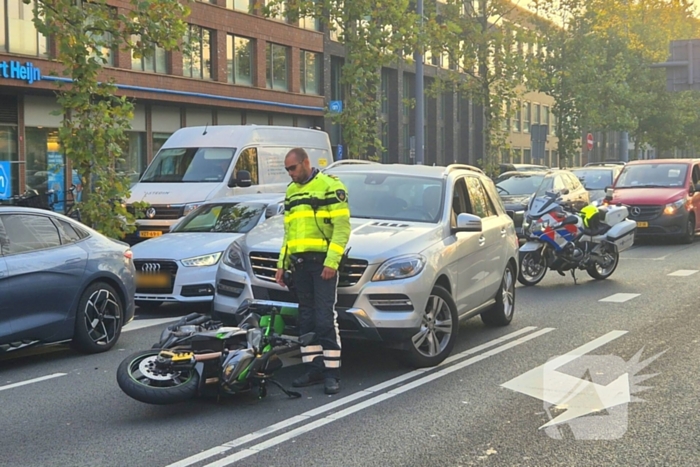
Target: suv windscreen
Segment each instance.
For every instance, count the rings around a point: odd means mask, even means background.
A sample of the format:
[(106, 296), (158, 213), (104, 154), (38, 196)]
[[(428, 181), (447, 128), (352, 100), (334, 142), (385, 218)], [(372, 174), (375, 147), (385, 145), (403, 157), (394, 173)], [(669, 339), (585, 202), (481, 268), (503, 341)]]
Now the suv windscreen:
[(388, 220), (428, 222), (437, 223), (441, 217), (444, 193), (444, 185), (441, 179), (378, 173), (344, 173), (336, 175), (347, 188), (350, 211), (353, 218), (383, 219)]
[(242, 202), (244, 203), (233, 203), (207, 204), (200, 207), (191, 213), (176, 226), (171, 233), (194, 232), (237, 233), (246, 233), (254, 227), (258, 222), (261, 216), (265, 211), (267, 205), (260, 203)]
[(145, 182), (200, 182), (207, 183), (223, 181), (236, 149), (232, 148), (169, 148), (160, 150), (144, 174), (140, 181)]
[(496, 180), (495, 183), (498, 190), (501, 195), (530, 195), (537, 190), (538, 187), (544, 178), (544, 175), (532, 175), (508, 174), (499, 176)]
[(577, 170), (573, 171), (575, 176), (582, 180), (583, 186), (588, 190), (603, 190), (607, 187), (612, 186), (613, 180), (613, 170), (584, 170)]
[(655, 188), (684, 187), (688, 168), (687, 164), (669, 163), (662, 163), (660, 164), (651, 164), (629, 165), (625, 166), (618, 179), (615, 188)]

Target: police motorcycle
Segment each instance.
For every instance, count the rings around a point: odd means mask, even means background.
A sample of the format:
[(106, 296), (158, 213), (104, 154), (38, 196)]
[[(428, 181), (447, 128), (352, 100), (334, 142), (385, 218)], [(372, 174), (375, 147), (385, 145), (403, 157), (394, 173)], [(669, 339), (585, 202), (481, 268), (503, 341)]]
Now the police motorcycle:
[(151, 349), (137, 352), (124, 359), (117, 369), (117, 382), (122, 391), (134, 399), (144, 403), (160, 405), (179, 403), (197, 396), (213, 396), (230, 395), (257, 390), (258, 398), (266, 397), (268, 383), (272, 383), (292, 398), (300, 398), (301, 394), (286, 389), (271, 376), (284, 365), (278, 355), (282, 349), (296, 345), (306, 346), (314, 339), (314, 333), (308, 333), (296, 339), (282, 337), (285, 327), (285, 318), (296, 313), (296, 309), (286, 310), (276, 303), (258, 300), (250, 300), (243, 303), (234, 314), (235, 326), (230, 326), (207, 315), (193, 313), (182, 318), (162, 331), (160, 339)]
[(518, 280), (522, 285), (533, 286), (540, 282), (545, 276), (548, 269), (556, 271), (563, 276), (569, 270), (576, 284), (576, 270), (585, 270), (593, 279), (604, 280), (611, 276), (617, 267), (619, 260), (619, 253), (631, 247), (634, 242), (636, 223), (628, 218), (628, 207), (621, 205), (599, 207), (594, 205), (585, 206), (579, 214), (562, 202), (560, 195), (567, 192), (548, 192), (544, 195), (533, 199), (525, 216), (523, 227), (526, 242), (520, 248), (520, 264)]

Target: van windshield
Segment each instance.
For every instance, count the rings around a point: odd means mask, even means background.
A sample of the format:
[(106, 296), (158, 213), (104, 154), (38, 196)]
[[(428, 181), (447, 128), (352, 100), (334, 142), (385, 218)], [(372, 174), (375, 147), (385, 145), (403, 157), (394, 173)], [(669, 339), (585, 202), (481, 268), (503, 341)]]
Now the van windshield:
[(169, 148), (160, 150), (142, 177), (141, 182), (177, 182), (210, 183), (223, 181), (236, 149), (232, 148)]

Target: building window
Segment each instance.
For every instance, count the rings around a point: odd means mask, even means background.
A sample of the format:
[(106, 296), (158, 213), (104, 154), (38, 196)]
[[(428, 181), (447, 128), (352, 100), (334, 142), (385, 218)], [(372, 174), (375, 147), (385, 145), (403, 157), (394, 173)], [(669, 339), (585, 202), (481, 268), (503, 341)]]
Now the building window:
[[(308, 30), (319, 31), (321, 30), (321, 23), (320, 18), (313, 17), (313, 14), (309, 14), (308, 16), (300, 17), (299, 20), (299, 27), (301, 27)], [(314, 0), (314, 5), (318, 8), (318, 2), (321, 0)]]
[(531, 149), (523, 149), (523, 163), (528, 164), (532, 163), (531, 156)]
[(141, 175), (146, 169), (146, 132), (127, 132), (128, 142), (123, 149), (122, 160), (117, 163), (117, 170), (125, 175), (129, 177), (131, 186), (138, 182)]
[(253, 40), (228, 34), (227, 39), (227, 65), (228, 83), (250, 86), (252, 85), (253, 63)]
[(523, 126), (522, 130), (525, 134), (530, 132), (531, 115), (531, 103), (526, 101), (523, 105), (523, 114), (524, 112), (523, 121)]
[(556, 115), (553, 113), (551, 113), (551, 122), (550, 133), (551, 135), (555, 135), (556, 131)]
[(152, 135), (152, 153), (154, 157), (155, 157), (160, 149), (167, 140), (173, 133), (157, 133), (153, 132)]
[(533, 123), (539, 125), (541, 122), (541, 105), (539, 104), (535, 104), (534, 107)]
[(550, 121), (550, 109), (547, 105), (542, 107), (543, 115), (543, 124), (547, 126), (547, 132), (551, 132)]
[(514, 117), (512, 120), (513, 125), (512, 127), (512, 131), (515, 132), (521, 132), (522, 124), (522, 107), (518, 101), (516, 104), (515, 108)]
[(266, 48), (267, 76), (267, 88), (271, 89), (287, 91), (288, 89), (288, 47), (283, 46), (276, 44), (268, 43)]
[(302, 93), (320, 95), (320, 89), (322, 57), (321, 54), (302, 50), (300, 53), (300, 89)]
[(226, 8), (244, 12), (248, 13), (252, 13), (252, 9), (253, 3), (251, 0), (226, 0)]
[(183, 75), (187, 77), (207, 80), (211, 79), (211, 31), (196, 25), (188, 25), (188, 29), (184, 38), (185, 42), (190, 44), (191, 50), (187, 53), (183, 53)]
[(26, 4), (21, 0), (7, 0), (0, 10), (0, 49), (12, 53), (44, 57), (48, 57), (48, 40), (40, 33), (36, 29), (33, 22), (33, 12), (34, 2)]
[[(167, 74), (167, 57), (165, 49), (155, 45), (149, 56), (138, 57), (140, 58), (135, 57), (133, 51), (131, 60), (132, 64), (132, 70), (136, 70), (140, 71)], [(131, 39), (135, 42), (139, 39), (135, 36)]]
[(265, 7), (270, 9), (269, 14), (269, 18), (274, 20), (286, 22), (287, 20), (287, 7), (286, 2), (282, 2), (268, 7), (268, 1), (264, 1)]
[[(19, 181), (18, 176), (19, 172), (18, 155), (18, 143), (17, 126), (0, 126), (0, 161), (9, 161), (11, 173), (9, 175), (11, 180), (11, 184), (9, 192), (10, 195), (19, 194)], [(2, 186), (0, 188), (4, 192), (6, 187)]]

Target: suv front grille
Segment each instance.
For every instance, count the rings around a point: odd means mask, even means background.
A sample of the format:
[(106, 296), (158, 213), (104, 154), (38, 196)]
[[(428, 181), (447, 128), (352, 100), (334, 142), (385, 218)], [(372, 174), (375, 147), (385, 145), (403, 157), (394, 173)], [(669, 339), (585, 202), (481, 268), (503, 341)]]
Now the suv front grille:
[[(631, 206), (629, 209), (629, 218), (636, 221), (646, 221), (651, 220), (659, 216), (663, 210), (663, 206), (653, 205), (639, 205), (637, 206)], [(637, 212), (637, 208), (639, 210), (638, 214), (634, 214)]]
[[(255, 276), (259, 279), (270, 282), (274, 282), (277, 268), (277, 262), (279, 257), (279, 253), (255, 252), (251, 252), (249, 256), (251, 267)], [(368, 265), (368, 261), (348, 258), (340, 272), (339, 287), (349, 287), (358, 284)]]
[[(178, 219), (182, 217), (183, 207), (182, 205), (152, 205), (146, 209), (146, 213), (150, 207), (151, 208), (155, 209), (155, 213), (154, 217), (150, 218), (145, 215), (145, 211), (140, 218), (150, 220), (152, 219), (157, 220), (159, 219), (164, 220), (169, 220)], [(135, 210), (132, 204), (127, 206), (127, 211), (133, 215), (135, 215)]]

